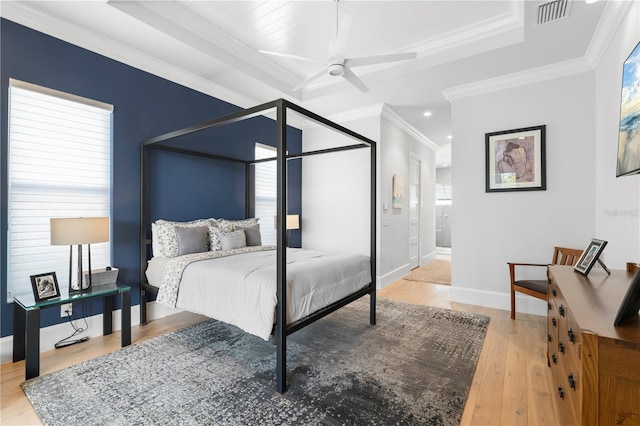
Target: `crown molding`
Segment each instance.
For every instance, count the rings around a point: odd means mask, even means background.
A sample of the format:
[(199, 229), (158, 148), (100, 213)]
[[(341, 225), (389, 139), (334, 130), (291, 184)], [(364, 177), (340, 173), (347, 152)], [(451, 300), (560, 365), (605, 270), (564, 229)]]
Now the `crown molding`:
[(546, 81), (592, 70), (594, 68), (585, 57), (534, 68), (523, 71), (454, 87), (442, 90), (442, 93), (449, 102), (458, 99), (480, 95)]
[(547, 65), (518, 72), (449, 88), (443, 90), (442, 93), (449, 102), (459, 99), (485, 94), (564, 77), (593, 70), (598, 64), (633, 3), (632, 1), (609, 1), (606, 5), (593, 37), (584, 56), (582, 57)]
[(585, 56), (594, 68), (599, 64), (607, 48), (610, 44), (632, 5), (634, 1), (608, 1), (606, 5), (593, 37), (587, 49)]
[(387, 119), (428, 148), (435, 152), (440, 151), (440, 146), (435, 143), (396, 113), (392, 108), (385, 104), (384, 103), (381, 116)]
[(85, 28), (41, 13), (29, 7), (28, 3), (8, 1), (1, 1), (0, 16), (19, 24), (117, 61), (192, 89), (224, 101), (244, 108), (252, 106), (261, 100), (240, 94), (216, 83), (184, 70), (140, 51), (97, 34)]

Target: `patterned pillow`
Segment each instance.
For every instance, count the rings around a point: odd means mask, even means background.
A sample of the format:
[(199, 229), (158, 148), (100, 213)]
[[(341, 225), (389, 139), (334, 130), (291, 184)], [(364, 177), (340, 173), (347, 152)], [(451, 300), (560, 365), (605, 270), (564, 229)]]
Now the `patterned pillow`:
[(172, 258), (178, 256), (179, 252), (179, 248), (175, 230), (175, 226), (186, 227), (210, 226), (210, 225), (215, 223), (216, 219), (200, 219), (188, 222), (175, 222), (163, 220), (156, 220), (155, 225), (159, 246), (159, 254), (154, 253), (154, 256), (161, 257)]

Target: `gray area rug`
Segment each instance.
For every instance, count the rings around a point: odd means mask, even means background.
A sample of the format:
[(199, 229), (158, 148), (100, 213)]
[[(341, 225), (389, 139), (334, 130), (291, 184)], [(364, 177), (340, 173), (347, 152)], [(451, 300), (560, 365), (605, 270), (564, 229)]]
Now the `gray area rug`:
[(288, 341), (288, 391), (282, 396), (275, 391), (275, 346), (226, 324), (210, 320), (117, 351), (23, 383), (22, 387), (44, 423), (51, 425), (300, 425), (387, 425), (396, 424), (451, 425), (459, 423), (490, 319), (484, 316), (378, 299), (378, 325), (368, 326), (368, 298), (364, 298), (291, 335)]

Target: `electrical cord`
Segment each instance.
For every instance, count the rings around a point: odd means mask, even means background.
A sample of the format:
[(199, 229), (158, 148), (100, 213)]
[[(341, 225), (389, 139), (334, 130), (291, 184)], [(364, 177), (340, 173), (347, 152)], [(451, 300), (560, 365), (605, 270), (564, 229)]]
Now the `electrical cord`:
[[(67, 316), (68, 320), (74, 331), (71, 335), (56, 342), (54, 346), (57, 349), (61, 348), (75, 344), (84, 342), (89, 340), (89, 336), (85, 336), (79, 339), (70, 340), (79, 334), (87, 330), (89, 326), (86, 318), (85, 311), (85, 303), (83, 300), (82, 305), (82, 315), (85, 325), (84, 329), (75, 325), (72, 320), (72, 316), (70, 315)], [(68, 310), (64, 312), (69, 313)]]

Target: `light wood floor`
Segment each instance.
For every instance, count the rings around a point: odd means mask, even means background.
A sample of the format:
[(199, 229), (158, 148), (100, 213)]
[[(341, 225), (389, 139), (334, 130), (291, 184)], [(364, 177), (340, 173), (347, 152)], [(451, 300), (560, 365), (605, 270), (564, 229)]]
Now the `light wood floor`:
[[(449, 286), (399, 280), (377, 293), (380, 297), (483, 314), (489, 316), (491, 320), (462, 419), (461, 425), (560, 425), (558, 411), (551, 393), (551, 374), (546, 364), (546, 321), (544, 317), (520, 314), (514, 322), (509, 319), (509, 312), (477, 306), (449, 303)], [(1, 365), (1, 408), (0, 425), (32, 425), (41, 423), (19, 385), (24, 379), (24, 361), (6, 364)], [(97, 356), (117, 350), (120, 346), (120, 335), (118, 331), (110, 336), (93, 338), (89, 342), (43, 353), (41, 357), (41, 374), (49, 373)], [(132, 330), (132, 340), (134, 344), (203, 320), (202, 316), (189, 313), (179, 313), (152, 322), (145, 327), (135, 326)]]

